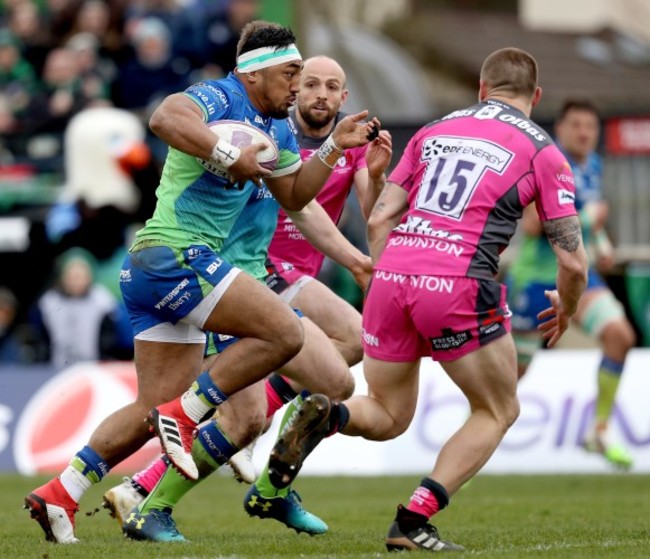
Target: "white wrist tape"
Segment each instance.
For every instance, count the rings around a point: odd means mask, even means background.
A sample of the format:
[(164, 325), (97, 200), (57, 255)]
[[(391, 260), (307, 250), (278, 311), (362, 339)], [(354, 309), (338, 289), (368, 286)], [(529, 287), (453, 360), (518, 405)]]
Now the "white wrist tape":
[(241, 154), (241, 150), (227, 141), (220, 138), (213, 148), (211, 154), (211, 159), (224, 168), (227, 169), (238, 160)]
[(330, 168), (334, 168), (339, 158), (343, 155), (344, 151), (336, 145), (331, 135), (330, 134), (317, 151), (317, 155), (324, 164)]

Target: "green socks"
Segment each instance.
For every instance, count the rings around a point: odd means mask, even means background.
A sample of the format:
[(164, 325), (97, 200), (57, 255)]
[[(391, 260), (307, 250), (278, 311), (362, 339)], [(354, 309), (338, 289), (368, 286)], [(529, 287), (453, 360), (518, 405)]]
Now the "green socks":
[[(268, 461), (256, 482), (255, 485), (260, 494), (265, 498), (284, 497), (288, 495), (291, 489), (290, 486), (283, 489), (276, 488), (272, 483), (269, 477), (269, 467)], [(301, 393), (293, 399), (287, 406), (281, 422), (278, 438), (292, 417), (298, 410), (303, 401), (303, 397)]]

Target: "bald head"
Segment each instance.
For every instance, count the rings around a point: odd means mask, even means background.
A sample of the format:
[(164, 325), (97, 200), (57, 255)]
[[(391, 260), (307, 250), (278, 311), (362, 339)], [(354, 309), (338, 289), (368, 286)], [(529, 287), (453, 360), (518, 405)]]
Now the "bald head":
[(315, 56), (304, 61), (300, 81), (300, 88), (297, 98), (297, 113), (298, 121), (306, 135), (317, 137), (329, 133), (337, 113), (347, 97), (348, 92), (345, 88), (346, 78), (344, 70), (335, 60), (326, 56)]
[(301, 81), (303, 81), (310, 76), (317, 76), (321, 79), (328, 78), (332, 78), (338, 80), (341, 85), (341, 88), (344, 89), (346, 84), (346, 76), (344, 70), (337, 61), (327, 56), (322, 55), (309, 58), (304, 61), (301, 77)]
[(536, 60), (528, 53), (518, 48), (504, 48), (494, 52), (486, 58), (481, 69), (480, 79), (485, 85), (487, 96), (500, 96), (508, 98), (520, 97), (533, 98), (537, 89), (538, 71)]

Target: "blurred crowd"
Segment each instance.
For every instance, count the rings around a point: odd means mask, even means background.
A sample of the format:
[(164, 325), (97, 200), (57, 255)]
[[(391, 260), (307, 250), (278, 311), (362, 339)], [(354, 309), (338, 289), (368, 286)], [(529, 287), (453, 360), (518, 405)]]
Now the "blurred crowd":
[(35, 0), (0, 0), (0, 163), (23, 163), (35, 166), (37, 171), (57, 170), (62, 164), (62, 135), (70, 119), (83, 108), (106, 105), (129, 109), (144, 118), (161, 98), (205, 77), (219, 78), (234, 67), (236, 42), (242, 26), (257, 15), (261, 3), (257, 0)]

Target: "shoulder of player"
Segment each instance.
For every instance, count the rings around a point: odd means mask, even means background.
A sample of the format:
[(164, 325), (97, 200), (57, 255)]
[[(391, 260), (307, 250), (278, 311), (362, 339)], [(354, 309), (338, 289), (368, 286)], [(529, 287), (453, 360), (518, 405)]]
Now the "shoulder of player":
[(522, 135), (530, 140), (538, 150), (554, 142), (549, 134), (539, 125), (516, 108), (501, 102), (490, 101), (478, 103), (472, 106), (454, 111), (423, 126), (421, 131), (424, 135), (433, 127), (442, 126), (446, 123), (461, 120), (465, 121), (471, 119), (482, 121), (492, 121), (504, 123), (517, 129)]

